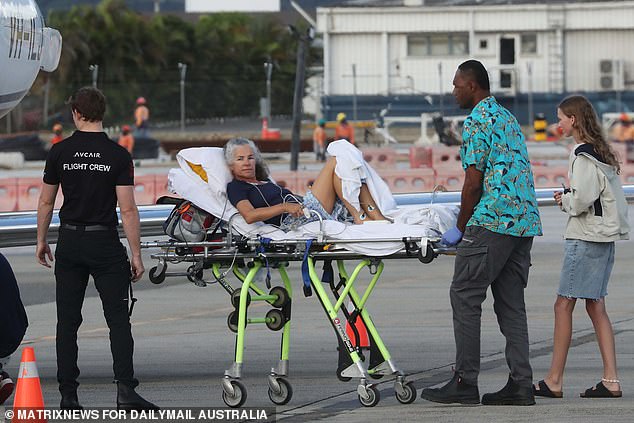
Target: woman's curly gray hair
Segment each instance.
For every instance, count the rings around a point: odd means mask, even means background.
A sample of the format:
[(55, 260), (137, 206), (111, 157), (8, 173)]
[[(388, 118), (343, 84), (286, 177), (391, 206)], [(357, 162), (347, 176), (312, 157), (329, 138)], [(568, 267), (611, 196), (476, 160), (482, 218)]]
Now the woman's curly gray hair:
[(268, 180), (270, 172), (267, 165), (264, 163), (261, 152), (253, 141), (245, 138), (232, 138), (224, 145), (223, 150), (225, 160), (228, 166), (231, 166), (235, 160), (235, 149), (239, 146), (247, 145), (252, 149), (256, 164), (256, 180)]

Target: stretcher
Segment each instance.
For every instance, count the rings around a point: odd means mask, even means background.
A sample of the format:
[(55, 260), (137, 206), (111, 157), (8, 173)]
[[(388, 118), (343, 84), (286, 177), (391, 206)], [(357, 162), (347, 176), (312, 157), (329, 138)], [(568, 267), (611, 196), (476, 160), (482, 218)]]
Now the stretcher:
[[(443, 228), (397, 223), (367, 223), (363, 225), (348, 225), (342, 222), (318, 220), (303, 226), (301, 230), (285, 233), (266, 225), (248, 226), (236, 211), (228, 219), (226, 199), (214, 198), (214, 193), (205, 186), (204, 196), (192, 190), (187, 172), (176, 172), (169, 175), (173, 190), (218, 217), (223, 230), (213, 232), (223, 234), (218, 240), (196, 242), (158, 241), (141, 243), (143, 248), (161, 248), (151, 256), (158, 264), (149, 271), (150, 281), (161, 284), (167, 277), (184, 276), (200, 287), (218, 283), (228, 292), (234, 309), (228, 316), (227, 323), (230, 330), (236, 333), (235, 359), (222, 378), (222, 399), (230, 407), (240, 407), (246, 402), (247, 392), (241, 378), (247, 325), (264, 324), (273, 331), (282, 331), (279, 361), (268, 374), (268, 396), (275, 405), (285, 405), (292, 398), (292, 387), (289, 381), (289, 362), (291, 313), (293, 286), (285, 268), (297, 262), (302, 268), (302, 288), (305, 295), (315, 294), (337, 336), (339, 355), (336, 376), (344, 382), (358, 377), (357, 395), (361, 404), (370, 408), (380, 401), (379, 391), (370, 379), (393, 375), (396, 399), (403, 404), (414, 402), (417, 390), (396, 363), (382, 340), (366, 305), (384, 270), (383, 259), (415, 259), (427, 264), (440, 254), (450, 254), (454, 251), (437, 245)], [(268, 303), (271, 307), (264, 317), (253, 317), (249, 305), (257, 301)], [(271, 287), (270, 270), (279, 272), (282, 284)], [(185, 272), (169, 272), (168, 266), (179, 263), (188, 266)], [(367, 344), (362, 343), (358, 322), (367, 330)], [(235, 287), (227, 280), (230, 272), (237, 278), (240, 286)], [(260, 271), (266, 272), (265, 289), (257, 278)], [(455, 225), (455, 212), (451, 211), (454, 220), (444, 224)], [(361, 282), (366, 275), (370, 279), (363, 287)], [(351, 273), (345, 268), (352, 263)]]

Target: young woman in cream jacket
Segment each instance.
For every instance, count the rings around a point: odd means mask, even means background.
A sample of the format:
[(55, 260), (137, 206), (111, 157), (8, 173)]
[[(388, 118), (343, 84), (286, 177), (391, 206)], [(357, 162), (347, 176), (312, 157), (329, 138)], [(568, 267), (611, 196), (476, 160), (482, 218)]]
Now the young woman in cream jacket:
[(618, 159), (604, 138), (594, 108), (584, 96), (571, 96), (563, 100), (558, 107), (559, 124), (565, 136), (572, 136), (577, 144), (571, 155), (569, 170), (570, 187), (561, 192), (555, 192), (554, 197), (561, 208), (569, 216), (565, 232), (565, 252), (557, 298), (554, 307), (555, 319), (553, 355), (550, 369), (546, 377), (534, 386), (535, 395), (553, 398), (562, 398), (563, 375), (572, 335), (572, 315), (577, 299), (584, 299), (587, 312), (594, 326), (603, 363), (603, 373), (600, 383), (580, 394), (582, 398), (617, 398), (622, 396), (616, 365), (615, 344), (612, 326), (606, 310), (604, 298), (607, 294), (607, 286), (614, 260), (614, 241), (628, 239), (627, 204), (618, 175), (620, 171)]

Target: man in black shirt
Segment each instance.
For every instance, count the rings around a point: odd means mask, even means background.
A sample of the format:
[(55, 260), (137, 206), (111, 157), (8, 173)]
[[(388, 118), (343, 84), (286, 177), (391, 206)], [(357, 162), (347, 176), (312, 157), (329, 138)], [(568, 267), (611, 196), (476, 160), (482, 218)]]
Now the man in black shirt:
[[(52, 147), (47, 158), (37, 216), (37, 243), (36, 256), (40, 264), (50, 268), (53, 257), (47, 242), (47, 235), (59, 184), (65, 199), (59, 214), (60, 228), (55, 257), (57, 320), (57, 336), (56, 340), (59, 389), (62, 397), (60, 405), (61, 409), (81, 409), (77, 395), (79, 369), (77, 365), (77, 331), (82, 321), (81, 310), (89, 275), (92, 275), (101, 299), (106, 320), (109, 328), (114, 373), (117, 384), (117, 408), (142, 410), (159, 408), (138, 395), (134, 390), (139, 382), (134, 378), (133, 361), (133, 341), (128, 311), (128, 291), (131, 282), (139, 280), (144, 272), (140, 249), (140, 227), (139, 216), (134, 197), (134, 170), (130, 154), (122, 147), (111, 141), (103, 131), (102, 122), (106, 106), (105, 97), (97, 88), (86, 87), (78, 90), (70, 99), (72, 115), (77, 130), (63, 142)], [(122, 223), (131, 251), (131, 263), (118, 236), (116, 206), (119, 202)]]

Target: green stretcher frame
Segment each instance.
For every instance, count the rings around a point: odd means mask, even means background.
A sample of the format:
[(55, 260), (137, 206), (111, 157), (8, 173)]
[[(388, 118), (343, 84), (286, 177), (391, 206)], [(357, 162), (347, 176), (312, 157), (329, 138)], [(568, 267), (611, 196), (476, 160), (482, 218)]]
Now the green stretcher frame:
[[(292, 398), (292, 388), (287, 379), (290, 350), (292, 287), (286, 268), (290, 262), (306, 262), (311, 286), (315, 291), (339, 342), (339, 362), (336, 377), (345, 381), (355, 378), (360, 378), (357, 390), (358, 398), (362, 405), (370, 408), (379, 402), (380, 394), (375, 383), (368, 383), (368, 377), (377, 378), (388, 375), (395, 377), (394, 387), (397, 400), (404, 404), (412, 403), (417, 395), (412, 382), (406, 380), (406, 376), (394, 363), (390, 353), (380, 336), (366, 305), (384, 270), (383, 258), (417, 258), (423, 263), (429, 263), (439, 254), (452, 253), (415, 238), (401, 239), (406, 247), (399, 252), (383, 257), (369, 257), (349, 251), (328, 251), (326, 241), (318, 241), (307, 254), (296, 246), (296, 241), (278, 241), (271, 251), (256, 252), (252, 249), (259, 244), (249, 241), (249, 250), (240, 251), (233, 248), (209, 252), (207, 248), (227, 245), (216, 242), (203, 242), (196, 245), (205, 249), (202, 255), (181, 256), (170, 253), (169, 248), (181, 246), (160, 242), (148, 243), (143, 247), (157, 246), (165, 249), (165, 253), (152, 255), (160, 264), (149, 272), (152, 283), (160, 283), (168, 276), (186, 276), (198, 286), (205, 286), (210, 283), (201, 278), (203, 269), (211, 269), (216, 280), (231, 296), (235, 310), (229, 316), (229, 327), (236, 332), (234, 361), (222, 378), (223, 400), (229, 407), (241, 407), (246, 400), (246, 388), (241, 382), (247, 326), (251, 324), (266, 324), (270, 329), (283, 331), (278, 364), (268, 374), (269, 398), (277, 405), (284, 405)], [(254, 282), (256, 274), (265, 265), (270, 269), (278, 269), (283, 284), (272, 288), (268, 294)], [(256, 301), (267, 301), (272, 307), (265, 317), (254, 317), (249, 314), (249, 304)], [(186, 273), (166, 273), (168, 263), (193, 262)], [(355, 324), (359, 318), (367, 330), (369, 346), (359, 345), (360, 337)], [(364, 291), (358, 290), (358, 280), (366, 267), (372, 276)], [(243, 285), (236, 291), (225, 278), (229, 268)], [(332, 277), (319, 278), (315, 266), (319, 260), (331, 268), (324, 267)], [(345, 263), (354, 260), (359, 260), (351, 274), (346, 271)], [(332, 264), (336, 260), (340, 282), (335, 285)], [(354, 344), (344, 328), (347, 321), (355, 338)], [(355, 307), (351, 313), (343, 304), (347, 297)], [(366, 348), (370, 350), (370, 359), (366, 361), (363, 352)], [(325, 287), (328, 282), (333, 296), (332, 301)], [(246, 263), (248, 270), (245, 274), (242, 269)], [(422, 242), (418, 248), (416, 242)]]
[[(395, 390), (400, 402), (407, 403), (412, 402), (416, 395), (412, 383), (405, 380), (405, 374), (394, 365), (389, 351), (382, 340), (369, 312), (365, 306), (384, 270), (384, 262), (379, 259), (361, 259), (350, 275), (346, 272), (344, 260), (336, 260), (339, 276), (345, 282), (343, 289), (333, 303), (315, 267), (316, 259), (309, 255), (307, 261), (311, 284), (340, 342), (340, 356), (344, 345), (350, 366), (342, 371), (341, 376), (345, 378), (359, 377), (360, 381), (357, 390), (360, 402), (368, 407), (378, 404), (379, 395), (375, 385), (367, 382), (369, 375), (376, 376), (395, 375)], [(270, 322), (269, 318), (256, 318), (248, 316), (248, 297), (240, 294), (238, 309), (238, 319), (235, 346), (235, 358), (231, 367), (224, 372), (223, 385), (224, 394), (236, 394), (236, 389), (241, 389), (241, 396), (247, 391), (242, 384), (236, 384), (242, 377), (241, 367), (244, 361), (244, 349), (246, 338), (247, 324)], [(345, 330), (345, 320), (341, 320), (338, 313), (345, 310), (344, 303), (347, 297), (351, 300), (357, 316), (366, 327), (371, 344), (372, 368), (367, 369), (360, 354), (361, 349), (352, 342)], [(262, 259), (254, 258), (249, 272), (245, 275), (234, 265), (232, 271), (242, 282), (241, 293), (252, 291), (257, 294), (251, 297), (251, 301), (275, 301), (276, 295), (266, 295), (254, 282), (254, 277), (263, 264)], [(283, 330), (280, 357), (280, 361), (277, 368), (273, 368), (269, 376), (277, 381), (288, 376), (288, 367), (291, 323), (290, 318), (284, 325)], [(365, 267), (369, 269), (372, 276), (368, 285), (362, 295), (355, 287)], [(292, 296), (291, 283), (283, 263), (276, 264), (286, 291)], [(219, 272), (220, 265), (213, 265), (213, 272)], [(400, 401), (404, 396), (406, 401)]]

